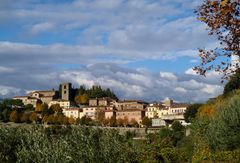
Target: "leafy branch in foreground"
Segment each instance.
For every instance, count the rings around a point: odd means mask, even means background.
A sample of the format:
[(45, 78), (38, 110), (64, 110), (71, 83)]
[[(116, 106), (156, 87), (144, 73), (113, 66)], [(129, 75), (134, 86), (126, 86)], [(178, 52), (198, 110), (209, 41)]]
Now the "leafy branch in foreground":
[(212, 50), (199, 49), (200, 54), (199, 55), (201, 59), (201, 65), (194, 67), (194, 69), (197, 73), (201, 75), (205, 75), (207, 71), (214, 70), (218, 72), (223, 74), (222, 80), (226, 79), (234, 73), (239, 68), (240, 46), (240, 0), (205, 0), (201, 6), (197, 8), (196, 12), (199, 20), (207, 24), (209, 28), (209, 35), (215, 35), (220, 42), (220, 46)]

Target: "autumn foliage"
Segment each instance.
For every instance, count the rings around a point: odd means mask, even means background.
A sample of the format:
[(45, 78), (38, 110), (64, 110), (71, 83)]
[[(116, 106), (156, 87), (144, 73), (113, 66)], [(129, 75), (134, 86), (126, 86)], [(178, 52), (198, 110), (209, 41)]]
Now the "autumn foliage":
[(209, 31), (209, 35), (213, 35), (217, 37), (220, 42), (220, 46), (215, 49), (209, 50), (201, 49), (199, 50), (200, 54), (199, 55), (201, 59), (201, 65), (197, 66), (194, 69), (201, 75), (205, 75), (206, 71), (214, 70), (218, 72), (223, 73), (223, 79), (226, 79), (239, 68), (240, 46), (240, 4), (239, 0), (204, 0), (203, 4), (196, 10), (197, 15), (199, 20), (207, 24)]

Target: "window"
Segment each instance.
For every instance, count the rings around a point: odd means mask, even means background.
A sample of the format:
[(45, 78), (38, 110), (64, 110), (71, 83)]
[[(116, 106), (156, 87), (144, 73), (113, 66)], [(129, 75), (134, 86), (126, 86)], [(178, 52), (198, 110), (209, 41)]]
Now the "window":
[(64, 94), (66, 94), (66, 91), (64, 91)]
[(64, 85), (64, 89), (66, 89), (66, 85)]

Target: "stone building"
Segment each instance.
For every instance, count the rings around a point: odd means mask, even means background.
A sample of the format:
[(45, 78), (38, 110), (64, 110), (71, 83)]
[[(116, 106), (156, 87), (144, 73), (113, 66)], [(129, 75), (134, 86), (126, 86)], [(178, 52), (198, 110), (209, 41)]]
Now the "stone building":
[(92, 119), (96, 119), (96, 115), (98, 108), (94, 106), (87, 106), (89, 107), (84, 107), (82, 108), (83, 112), (83, 116), (86, 116)]
[(141, 123), (143, 118), (145, 115), (145, 110), (139, 109), (129, 109), (125, 110), (120, 110), (116, 111), (116, 119), (120, 119), (120, 118), (122, 119), (127, 118), (130, 123), (132, 120), (136, 120), (139, 124)]
[(30, 97), (33, 97), (38, 99), (41, 100), (42, 104), (43, 103), (49, 104), (50, 102), (51, 101), (55, 99), (59, 98), (59, 94), (58, 91), (52, 90), (48, 90), (50, 91), (37, 91), (31, 92), (27, 95)]
[(116, 100), (109, 97), (104, 97), (102, 98), (98, 98), (90, 99), (89, 102), (89, 106), (113, 106), (116, 101)]
[(79, 108), (65, 108), (63, 109), (63, 113), (66, 117), (70, 117), (68, 118), (72, 117), (76, 119), (78, 118), (82, 118), (83, 116), (83, 110)]
[(35, 97), (23, 96), (17, 96), (12, 99), (18, 100), (17, 99), (22, 101), (23, 104), (26, 105), (30, 104), (34, 106), (32, 107), (36, 107), (37, 103), (41, 103), (41, 99), (40, 101), (39, 99)]
[(158, 113), (160, 109), (164, 107), (163, 105), (156, 103), (152, 104), (149, 104), (146, 108), (146, 115), (149, 119), (150, 118), (158, 117)]
[(51, 101), (48, 105), (50, 108), (52, 105), (59, 104), (60, 107), (63, 108), (70, 108), (71, 106), (71, 101), (61, 99), (58, 99)]
[(61, 99), (69, 101), (72, 100), (73, 97), (72, 92), (73, 94), (72, 88), (72, 84), (70, 83), (61, 83), (59, 89), (61, 97)]
[(148, 103), (140, 100), (122, 100), (124, 101), (120, 101), (116, 102), (115, 106), (117, 110), (126, 110), (141, 109), (145, 109), (147, 107)]

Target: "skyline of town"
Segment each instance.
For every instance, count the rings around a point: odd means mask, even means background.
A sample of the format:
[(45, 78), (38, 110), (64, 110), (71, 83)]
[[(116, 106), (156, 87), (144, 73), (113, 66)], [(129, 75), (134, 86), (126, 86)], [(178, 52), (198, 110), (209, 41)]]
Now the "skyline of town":
[(28, 106), (32, 108), (37, 114), (39, 118), (45, 123), (44, 119), (48, 119), (47, 123), (51, 123), (51, 118), (47, 117), (44, 117), (39, 114), (40, 112), (43, 114), (47, 112), (55, 111), (55, 116), (62, 114), (68, 118), (72, 119), (74, 121), (82, 120), (85, 118), (89, 118), (94, 121), (99, 122), (103, 125), (110, 125), (113, 120), (120, 124), (125, 126), (128, 125), (134, 126), (137, 125), (142, 125), (144, 122), (144, 118), (147, 118), (152, 121), (153, 125), (160, 126), (165, 126), (171, 122), (171, 124), (174, 120), (178, 120), (182, 125), (189, 125), (185, 120), (184, 114), (187, 108), (191, 104), (181, 103), (177, 103), (170, 99), (166, 99), (162, 102), (149, 103), (141, 100), (124, 99), (124, 100), (119, 99), (110, 89), (104, 89), (100, 86), (94, 85), (89, 89), (83, 86), (76, 89), (73, 87), (72, 83), (60, 83), (59, 89), (55, 90), (43, 90), (30, 92), (25, 96), (17, 96), (11, 99), (20, 105), (16, 106), (11, 106), (21, 110)]

